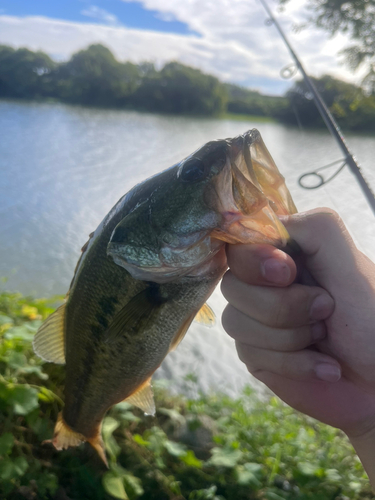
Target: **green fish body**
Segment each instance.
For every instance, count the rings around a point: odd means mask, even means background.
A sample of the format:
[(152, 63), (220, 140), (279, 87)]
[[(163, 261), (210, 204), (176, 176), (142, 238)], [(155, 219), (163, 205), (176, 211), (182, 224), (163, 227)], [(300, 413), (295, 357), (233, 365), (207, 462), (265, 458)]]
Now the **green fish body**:
[(34, 338), (34, 351), (47, 362), (66, 363), (65, 405), (56, 425), (52, 442), (58, 450), (88, 440), (106, 462), (100, 433), (101, 423), (107, 409), (125, 399), (151, 414), (155, 411), (150, 382), (152, 375), (169, 352), (179, 344), (197, 313), (203, 323), (213, 322), (212, 313), (205, 303), (226, 270), (225, 243), (267, 243), (284, 246), (289, 237), (277, 216), (295, 212), (295, 207), (282, 178), (258, 133), (255, 129), (235, 138), (210, 142), (176, 165), (135, 187), (116, 204), (83, 247), (65, 304), (47, 319)]

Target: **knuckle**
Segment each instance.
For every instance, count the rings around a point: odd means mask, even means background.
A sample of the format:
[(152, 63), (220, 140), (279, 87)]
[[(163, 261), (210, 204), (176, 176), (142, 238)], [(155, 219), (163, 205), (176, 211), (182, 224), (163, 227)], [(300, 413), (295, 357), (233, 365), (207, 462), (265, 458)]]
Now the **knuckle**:
[(322, 230), (329, 232), (333, 230), (333, 229), (342, 228), (344, 224), (339, 214), (334, 210), (330, 208), (324, 207), (326, 208), (320, 209), (314, 215), (314, 224)]
[(235, 307), (234, 309), (232, 305), (227, 305), (224, 310), (222, 314), (222, 325), (225, 331), (231, 336), (233, 336), (234, 331), (233, 322), (233, 316), (235, 313)]
[(240, 342), (236, 341), (236, 348), (240, 361), (243, 362), (246, 366), (249, 372), (252, 373), (256, 368), (254, 364), (254, 356), (252, 356), (252, 349)]
[(228, 288), (230, 288), (230, 284), (231, 280), (230, 275), (231, 274), (230, 271), (227, 271), (224, 275), (221, 282), (220, 287), (222, 293), (224, 297), (228, 300), (227, 297)]
[(292, 287), (278, 294), (269, 310), (269, 325), (276, 328), (286, 328), (294, 326), (300, 322), (301, 315), (301, 311), (305, 309), (304, 304), (309, 301), (308, 294), (305, 290), (300, 290)]
[(312, 337), (308, 327), (301, 328), (289, 331), (284, 342), (281, 350), (286, 351), (297, 351), (303, 349), (308, 346), (312, 344)]

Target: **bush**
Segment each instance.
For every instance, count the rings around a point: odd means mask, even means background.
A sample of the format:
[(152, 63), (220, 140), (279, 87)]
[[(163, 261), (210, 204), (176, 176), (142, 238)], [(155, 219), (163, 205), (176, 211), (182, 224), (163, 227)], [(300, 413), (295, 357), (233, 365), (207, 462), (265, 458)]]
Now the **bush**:
[[(298, 414), (273, 397), (268, 402), (261, 401), (247, 388), (240, 399), (234, 400), (222, 394), (200, 395), (196, 400), (170, 396), (160, 382), (155, 384), (157, 417), (147, 417), (125, 402), (111, 409), (104, 421), (102, 431), (110, 467), (108, 471), (88, 444), (59, 453), (44, 440), (51, 438), (57, 414), (61, 408), (65, 368), (44, 363), (32, 353), (31, 339), (44, 318), (59, 304), (60, 298), (49, 300), (31, 300), (17, 294), (1, 293), (0, 298), (0, 476), (0, 498), (8, 500), (33, 499), (104, 500), (113, 498), (155, 500), (173, 499), (202, 500), (244, 499), (293, 500), (374, 498), (360, 463), (343, 434), (339, 431)], [(192, 375), (185, 383), (195, 384)]]

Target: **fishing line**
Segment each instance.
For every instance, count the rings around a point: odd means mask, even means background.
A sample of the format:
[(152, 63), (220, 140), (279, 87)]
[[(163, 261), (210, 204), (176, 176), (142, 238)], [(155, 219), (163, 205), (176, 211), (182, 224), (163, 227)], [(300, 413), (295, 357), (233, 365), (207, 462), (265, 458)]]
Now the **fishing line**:
[[(337, 124), (311, 79), (307, 74), (301, 62), (291, 46), (282, 29), (278, 22), (274, 17), (265, 0), (260, 0), (269, 17), (266, 22), (268, 26), (273, 25), (275, 26), (287, 47), (294, 61), (295, 66), (301, 73), (308, 89), (311, 93), (317, 108), (331, 134), (344, 154), (344, 163), (335, 174), (325, 182), (323, 176), (318, 172), (325, 168), (327, 168), (332, 165), (330, 164), (303, 175), (299, 179), (299, 185), (305, 188), (307, 187), (300, 181), (307, 176), (312, 175), (318, 177), (319, 183), (315, 188), (319, 187), (335, 177), (346, 164), (355, 176), (375, 216), (375, 196), (362, 174), (360, 167), (346, 144), (344, 137)], [(293, 72), (290, 64), (286, 68), (286, 74)]]

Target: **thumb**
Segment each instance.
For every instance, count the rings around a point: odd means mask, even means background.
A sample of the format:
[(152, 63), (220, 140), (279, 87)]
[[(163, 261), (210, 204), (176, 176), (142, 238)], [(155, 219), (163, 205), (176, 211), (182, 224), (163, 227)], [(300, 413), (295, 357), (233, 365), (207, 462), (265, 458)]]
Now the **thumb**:
[(283, 222), (292, 238), (299, 244), (304, 255), (306, 266), (317, 281), (322, 287), (329, 289), (333, 279), (336, 285), (346, 284), (358, 274), (359, 261), (364, 257), (356, 247), (340, 216), (334, 211), (328, 208), (320, 208), (293, 215), (284, 219)]

